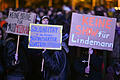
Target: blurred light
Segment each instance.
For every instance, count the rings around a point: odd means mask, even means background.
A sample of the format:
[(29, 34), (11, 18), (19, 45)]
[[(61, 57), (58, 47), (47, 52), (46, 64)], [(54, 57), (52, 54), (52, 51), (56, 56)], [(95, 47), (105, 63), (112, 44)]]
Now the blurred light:
[(52, 0), (49, 0), (49, 7), (53, 6), (52, 5)]
[(120, 7), (115, 7), (114, 6), (115, 10), (120, 10)]
[(79, 0), (83, 2), (84, 1), (86, 0)]
[(118, 10), (118, 7), (115, 7), (115, 10)]
[(112, 0), (105, 0), (108, 1), (114, 1)]
[(94, 8), (96, 4), (96, 0), (92, 0), (92, 10)]
[(19, 0), (16, 0), (16, 8), (19, 8)]
[(4, 9), (8, 8), (8, 4), (4, 2), (1, 4), (1, 10), (4, 11)]
[(118, 7), (120, 7), (120, 0), (118, 0)]

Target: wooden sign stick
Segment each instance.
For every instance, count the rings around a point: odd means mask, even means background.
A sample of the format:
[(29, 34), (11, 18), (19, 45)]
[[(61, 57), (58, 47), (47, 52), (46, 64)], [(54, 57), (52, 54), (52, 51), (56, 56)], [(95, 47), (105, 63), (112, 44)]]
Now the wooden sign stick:
[(90, 67), (90, 58), (91, 54), (89, 52), (88, 63), (88, 67)]
[(93, 50), (94, 49), (90, 48), (89, 49), (88, 55), (89, 53), (88, 60), (88, 65), (85, 69), (85, 73), (89, 74), (90, 70), (90, 59), (92, 52), (93, 54)]
[[(42, 63), (41, 72), (43, 72), (44, 66), (44, 58), (42, 58)], [(43, 54), (46, 50), (45, 48), (44, 51), (42, 51)]]
[(20, 35), (18, 35), (17, 45), (15, 57), (15, 64), (17, 64), (18, 59), (18, 55), (19, 43)]

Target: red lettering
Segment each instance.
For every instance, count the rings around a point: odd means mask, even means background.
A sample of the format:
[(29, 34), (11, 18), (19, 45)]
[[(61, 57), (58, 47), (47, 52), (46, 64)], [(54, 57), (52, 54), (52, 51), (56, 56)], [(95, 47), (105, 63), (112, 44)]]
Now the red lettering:
[(25, 34), (26, 33), (25, 28), (27, 27), (23, 26), (23, 33)]
[(83, 28), (82, 32), (83, 36), (85, 32), (87, 34), (85, 35), (90, 35), (88, 26), (86, 30), (84, 26)]
[(88, 21), (87, 23), (88, 17), (85, 18), (85, 16), (83, 16), (82, 23), (82, 25), (87, 24), (88, 26)]
[(23, 29), (22, 30), (22, 25), (19, 25), (19, 33), (22, 33)]
[(94, 17), (90, 17), (89, 20), (89, 24), (90, 26), (94, 26), (93, 22), (95, 21), (92, 21), (96, 18)]
[(96, 36), (98, 32), (98, 30), (96, 30), (96, 32), (92, 30), (91, 33), (92, 36)]
[(78, 26), (77, 24), (76, 29), (76, 30), (80, 32), (75, 32), (76, 34), (80, 35), (81, 33), (81, 28), (80, 30), (81, 26), (79, 24)]
[(24, 26), (24, 33), (27, 34), (28, 34), (29, 31), (27, 26)]
[(106, 21), (106, 26), (104, 26), (108, 29), (109, 29), (111, 28), (107, 26), (112, 24), (109, 22), (111, 22), (113, 21), (109, 19)]
[(100, 18), (99, 21), (98, 27), (102, 27), (100, 26), (104, 27), (105, 23), (105, 19), (103, 19), (103, 22)]
[[(86, 30), (84, 26), (83, 25), (82, 29), (80, 25), (77, 25), (76, 28), (77, 31), (75, 33), (78, 35), (82, 35), (80, 34), (85, 35), (87, 35), (96, 36), (98, 32), (98, 30), (94, 31), (93, 30), (92, 28), (88, 28), (87, 26)], [(80, 30), (80, 28), (81, 28), (81, 29)]]
[(16, 29), (15, 32), (18, 33), (18, 25), (16, 25)]
[(98, 19), (97, 17), (96, 20), (95, 26), (97, 27)]
[(28, 34), (29, 32), (29, 30), (27, 26), (21, 25), (17, 25), (16, 28), (16, 33)]
[(29, 34), (29, 27), (28, 28), (26, 25), (25, 34)]

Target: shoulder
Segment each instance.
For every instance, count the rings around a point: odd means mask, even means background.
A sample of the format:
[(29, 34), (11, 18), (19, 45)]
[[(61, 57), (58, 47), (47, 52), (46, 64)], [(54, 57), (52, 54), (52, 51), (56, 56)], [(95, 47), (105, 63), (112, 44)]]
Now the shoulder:
[(13, 46), (13, 48), (16, 43), (15, 39), (10, 37), (11, 38), (7, 38), (4, 42), (4, 46), (9, 47), (9, 46)]

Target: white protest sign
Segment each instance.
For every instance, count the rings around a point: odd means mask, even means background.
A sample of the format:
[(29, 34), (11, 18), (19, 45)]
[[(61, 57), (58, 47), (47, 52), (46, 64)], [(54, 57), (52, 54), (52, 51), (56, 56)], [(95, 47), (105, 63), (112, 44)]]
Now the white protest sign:
[(9, 11), (9, 14), (7, 19), (6, 20), (8, 23), (7, 29), (7, 33), (10, 33), (20, 35), (27, 35), (28, 37), (29, 29), (29, 25), (30, 23), (34, 23), (35, 22), (36, 14), (34, 13), (29, 13), (17, 11)]

